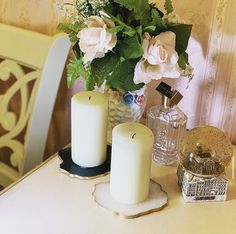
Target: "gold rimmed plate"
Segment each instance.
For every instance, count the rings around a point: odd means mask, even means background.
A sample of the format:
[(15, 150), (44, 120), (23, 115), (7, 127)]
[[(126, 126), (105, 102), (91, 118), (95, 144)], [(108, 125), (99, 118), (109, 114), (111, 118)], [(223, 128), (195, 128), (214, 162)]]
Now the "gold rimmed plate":
[(76, 177), (80, 179), (95, 179), (95, 178), (107, 175), (110, 171), (111, 153), (111, 146), (107, 145), (107, 157), (106, 161), (102, 164), (98, 166), (94, 167), (82, 167), (76, 164), (72, 161), (71, 154), (71, 147), (66, 148), (59, 151), (58, 153), (60, 158), (61, 158), (62, 162), (60, 165), (60, 168), (62, 172), (67, 174), (72, 177)]
[(168, 196), (166, 192), (162, 189), (161, 185), (156, 182), (152, 180), (150, 180), (149, 194), (147, 198), (142, 202), (135, 204), (124, 204), (117, 201), (111, 196), (109, 188), (110, 183), (108, 182), (103, 182), (96, 184), (93, 192), (93, 196), (96, 203), (100, 206), (104, 208), (109, 210), (115, 214), (123, 218), (130, 219), (135, 218), (155, 212), (159, 211), (165, 207), (167, 205), (168, 201)]

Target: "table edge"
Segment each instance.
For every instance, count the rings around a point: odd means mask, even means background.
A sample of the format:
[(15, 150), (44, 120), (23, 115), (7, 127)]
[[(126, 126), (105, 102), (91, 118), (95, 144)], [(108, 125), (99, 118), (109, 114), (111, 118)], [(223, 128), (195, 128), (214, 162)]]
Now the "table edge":
[(34, 173), (36, 171), (50, 161), (54, 158), (58, 156), (58, 152), (57, 152), (51, 156), (47, 159), (25, 174), (8, 186), (2, 190), (0, 192), (0, 196), (2, 196), (4, 194), (13, 187), (17, 184), (19, 183), (27, 177)]

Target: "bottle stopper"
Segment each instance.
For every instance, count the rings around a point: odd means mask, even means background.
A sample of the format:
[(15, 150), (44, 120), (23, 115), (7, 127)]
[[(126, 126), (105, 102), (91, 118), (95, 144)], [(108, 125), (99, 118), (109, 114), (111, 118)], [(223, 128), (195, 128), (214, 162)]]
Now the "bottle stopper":
[(179, 91), (172, 89), (172, 87), (167, 84), (166, 83), (162, 81), (156, 88), (156, 89), (162, 96), (162, 104), (166, 107), (173, 107), (173, 106), (178, 104), (183, 97), (182, 95)]

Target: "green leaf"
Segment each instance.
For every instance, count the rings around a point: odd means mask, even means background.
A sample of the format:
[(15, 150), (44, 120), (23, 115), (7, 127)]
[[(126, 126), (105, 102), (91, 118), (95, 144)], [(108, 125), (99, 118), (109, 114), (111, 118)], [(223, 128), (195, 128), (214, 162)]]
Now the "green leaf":
[(94, 59), (91, 64), (91, 73), (93, 77), (96, 82), (97, 86), (99, 87), (103, 84), (104, 80), (108, 79), (110, 74), (117, 65), (118, 64), (120, 63), (120, 59), (118, 55), (109, 53), (111, 54), (105, 54), (107, 55), (101, 58)]
[[(161, 13), (158, 11), (159, 10), (153, 7), (151, 10), (151, 21), (147, 24), (145, 28), (147, 28), (147, 30), (144, 29), (144, 31), (146, 31), (150, 33), (158, 34), (162, 31), (164, 31), (166, 28), (165, 22), (162, 20)], [(155, 26), (155, 29), (152, 27)]]
[(95, 85), (95, 81), (92, 76), (89, 76), (88, 79), (85, 80), (85, 86), (86, 90), (90, 91), (94, 90)]
[(156, 8), (152, 8), (151, 13), (152, 21), (155, 25), (159, 25), (163, 24), (163, 22), (162, 18), (160, 14)]
[(135, 29), (131, 27), (126, 24), (118, 17), (119, 15), (116, 17), (112, 15), (109, 15), (112, 20), (118, 24), (119, 25), (115, 27), (122, 27), (123, 33), (124, 34), (130, 36), (134, 36), (136, 34), (136, 30)]
[(125, 58), (121, 56), (120, 58), (120, 62), (124, 62), (125, 60)]
[(77, 35), (79, 31), (85, 27), (86, 26), (82, 23), (76, 22), (74, 24), (68, 23), (59, 23), (57, 27), (60, 30), (66, 33), (67, 35), (68, 33), (69, 38), (72, 43), (76, 43), (74, 42), (78, 41)]
[(75, 59), (72, 60), (71, 59), (67, 66), (67, 86), (70, 87), (72, 86), (74, 82), (81, 74), (81, 66), (83, 66), (83, 63), (82, 65), (81, 60)]
[(146, 32), (151, 32), (155, 31), (156, 27), (155, 25), (151, 25), (144, 28), (145, 33)]
[(78, 43), (75, 43), (72, 48), (75, 56), (77, 58), (83, 57), (82, 56), (81, 52), (82, 53), (81, 51)]
[(148, 12), (150, 8), (148, 2), (148, 0), (114, 0), (114, 2), (115, 2), (122, 5), (123, 6), (132, 11), (132, 10), (136, 13), (135, 16), (136, 19), (141, 19), (147, 16), (147, 12)]
[(142, 25), (141, 25), (137, 27), (136, 30), (137, 33), (140, 40), (141, 42), (142, 38), (142, 33), (143, 35), (142, 29)]
[(76, 59), (71, 60), (67, 66), (67, 86), (70, 87), (73, 85), (74, 81), (80, 77), (81, 76), (83, 77), (86, 83), (86, 89), (89, 90), (93, 90), (94, 88), (95, 82), (92, 76), (91, 75), (90, 68), (87, 69), (87, 70), (84, 68), (82, 58)]
[(164, 8), (165, 8), (167, 14), (171, 14), (169, 13), (173, 12), (174, 8), (173, 9), (172, 1), (170, 0), (165, 0)]
[(180, 68), (184, 70), (186, 68), (186, 64), (188, 64), (188, 54), (185, 52), (179, 55), (178, 64)]
[(144, 85), (143, 83), (139, 84), (135, 84), (133, 81), (134, 73), (134, 68), (136, 64), (137, 61), (135, 60), (127, 60), (123, 62), (118, 64), (113, 71), (110, 77), (107, 81), (107, 84), (114, 90), (132, 91), (140, 89)]
[(164, 15), (164, 14), (156, 5), (156, 3), (150, 3), (151, 14), (153, 18), (154, 16), (155, 18), (155, 14), (156, 14), (162, 18)]
[(168, 27), (168, 30), (174, 32), (176, 35), (176, 44), (175, 48), (178, 53), (179, 54), (180, 54), (184, 53), (187, 48), (190, 35), (191, 35), (192, 25), (182, 24), (177, 24)]
[(76, 34), (73, 32), (72, 32), (68, 34), (68, 36), (70, 40), (72, 43), (76, 43), (78, 40), (77, 34)]
[(124, 58), (131, 59), (138, 58), (142, 56), (143, 54), (143, 49), (138, 39), (138, 35), (136, 34), (135, 36), (131, 37), (126, 37), (122, 42), (120, 46), (120, 53)]
[(106, 29), (107, 32), (112, 33), (116, 33), (122, 31), (122, 29), (125, 27), (122, 25), (120, 25), (118, 26)]
[(124, 34), (130, 37), (133, 37), (136, 33), (137, 32), (133, 29), (131, 28), (129, 29), (125, 29), (123, 33)]

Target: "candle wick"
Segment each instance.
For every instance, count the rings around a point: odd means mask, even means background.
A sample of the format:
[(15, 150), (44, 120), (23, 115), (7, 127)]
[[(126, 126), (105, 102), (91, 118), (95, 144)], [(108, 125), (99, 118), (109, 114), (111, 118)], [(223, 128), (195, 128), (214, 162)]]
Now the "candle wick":
[(91, 100), (91, 96), (89, 96), (89, 100)]
[(132, 136), (132, 139), (134, 139), (134, 137), (136, 134), (135, 132)]

